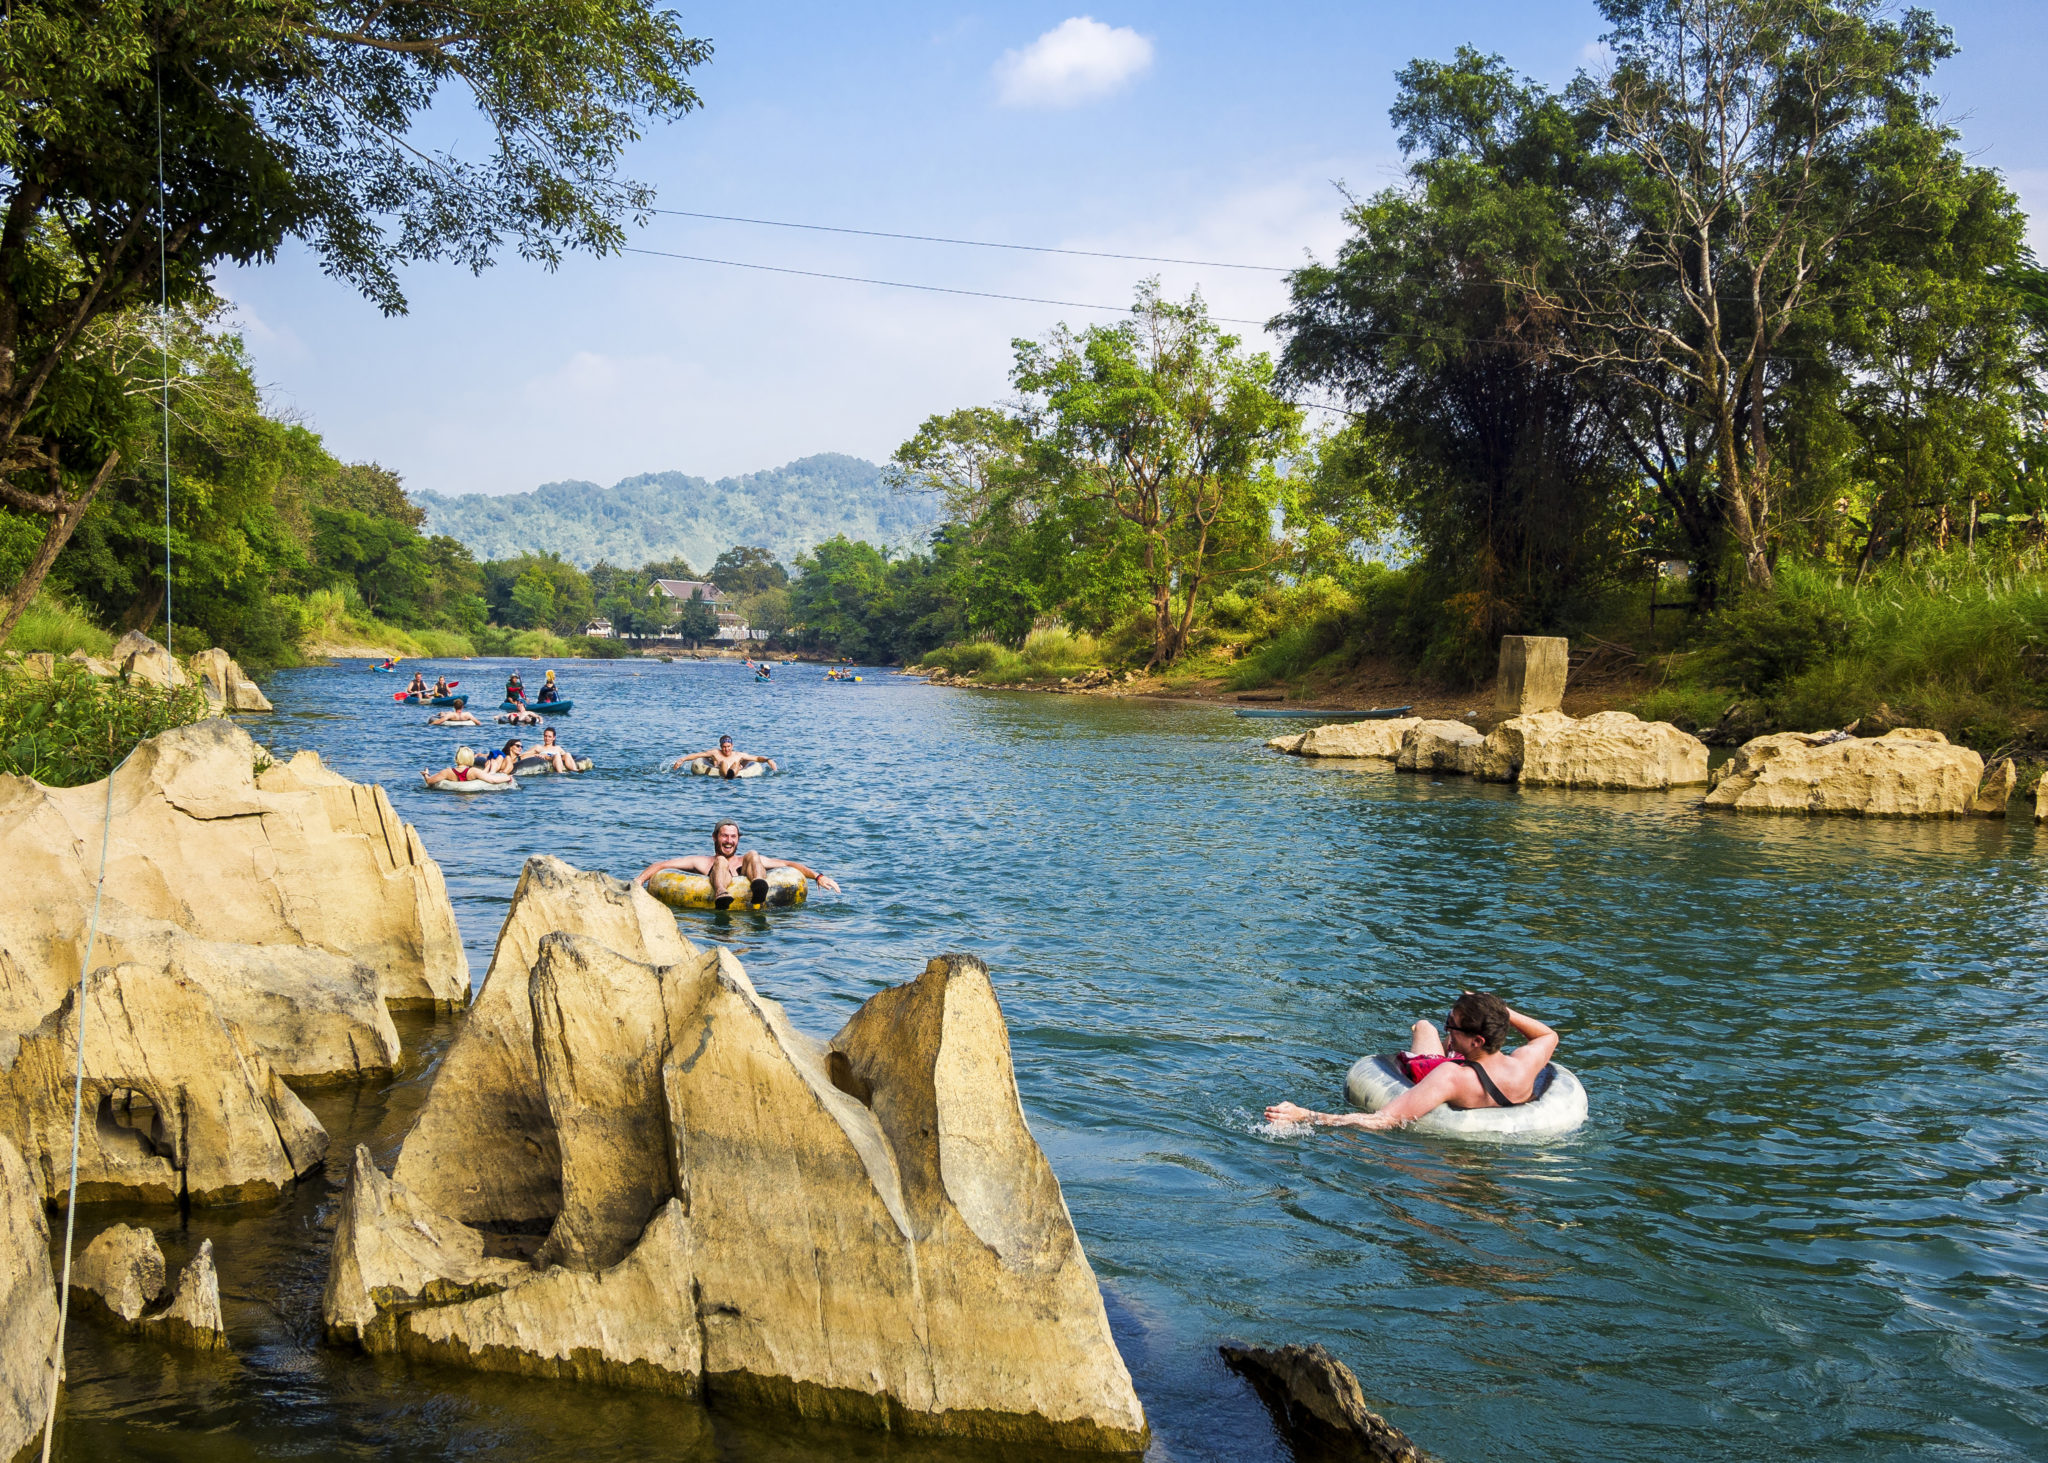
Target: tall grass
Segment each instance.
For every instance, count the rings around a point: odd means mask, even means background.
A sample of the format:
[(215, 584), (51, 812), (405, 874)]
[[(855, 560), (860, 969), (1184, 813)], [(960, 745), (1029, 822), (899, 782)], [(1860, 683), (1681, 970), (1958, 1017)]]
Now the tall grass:
[(62, 657), (81, 650), (90, 655), (105, 656), (111, 651), (116, 638), (48, 589), (41, 589), (31, 600), (6, 643), (8, 649), (23, 653), (47, 652)]
[(303, 603), (306, 648), (315, 654), (327, 653), (331, 648), (352, 647), (387, 649), (398, 655), (417, 658), (455, 658), (477, 654), (470, 638), (456, 631), (441, 629), (406, 629), (378, 619), (364, 605), (352, 584), (336, 589), (319, 589), (307, 594)]
[(1060, 624), (1034, 629), (1016, 650), (985, 640), (943, 646), (922, 656), (924, 665), (937, 666), (994, 686), (1067, 677), (1103, 665), (1103, 650), (1093, 636), (1075, 633)]
[(193, 681), (170, 691), (146, 683), (96, 677), (77, 663), (59, 660), (48, 678), (30, 673), (18, 664), (0, 665), (0, 770), (30, 777), (52, 786), (75, 786), (104, 778), (142, 739), (204, 718), (208, 713), (204, 696)]

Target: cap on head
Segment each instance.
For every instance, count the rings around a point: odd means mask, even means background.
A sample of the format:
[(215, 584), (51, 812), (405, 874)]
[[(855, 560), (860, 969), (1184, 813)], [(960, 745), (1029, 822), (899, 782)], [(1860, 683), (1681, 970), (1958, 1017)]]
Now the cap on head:
[(736, 838), (739, 832), (739, 825), (734, 821), (729, 819), (718, 822), (714, 827), (714, 840), (724, 829), (732, 828)]

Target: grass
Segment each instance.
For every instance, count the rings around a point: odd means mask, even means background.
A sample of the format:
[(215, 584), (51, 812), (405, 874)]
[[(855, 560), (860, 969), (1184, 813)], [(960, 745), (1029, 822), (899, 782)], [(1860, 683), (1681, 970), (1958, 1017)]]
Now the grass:
[(1012, 685), (1035, 680), (1054, 680), (1101, 667), (1105, 663), (1102, 648), (1092, 636), (1070, 632), (1062, 625), (1034, 629), (1015, 651), (992, 641), (977, 641), (945, 646), (924, 655), (923, 664), (937, 666), (989, 685)]
[(338, 590), (324, 589), (309, 593), (303, 602), (305, 648), (313, 654), (327, 653), (327, 647), (358, 647), (387, 649), (398, 656), (416, 658), (461, 658), (478, 653), (471, 639), (460, 632), (442, 629), (408, 629), (380, 620), (368, 611), (351, 585)]
[(111, 652), (116, 638), (45, 587), (31, 600), (6, 643), (9, 650), (25, 653), (48, 652), (61, 658), (81, 650), (90, 655), (102, 658)]
[(59, 659), (49, 677), (34, 675), (17, 663), (0, 666), (0, 770), (30, 777), (51, 786), (75, 786), (102, 779), (142, 740), (169, 729), (203, 719), (209, 713), (202, 692), (191, 682), (174, 690), (94, 676), (81, 665)]

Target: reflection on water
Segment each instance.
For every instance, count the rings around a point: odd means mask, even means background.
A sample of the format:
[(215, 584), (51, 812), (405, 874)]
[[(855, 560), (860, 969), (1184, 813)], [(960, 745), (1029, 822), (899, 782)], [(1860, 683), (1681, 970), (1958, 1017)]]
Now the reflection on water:
[[(1024, 1100), (1094, 1263), (1165, 1460), (1279, 1459), (1261, 1408), (1213, 1355), (1219, 1340), (1326, 1342), (1395, 1421), (1444, 1458), (2048, 1457), (2048, 1200), (2044, 1200), (2041, 971), (2048, 948), (2031, 825), (1853, 823), (1705, 815), (1689, 797), (1512, 790), (1266, 754), (1262, 728), (1207, 708), (943, 691), (883, 678), (826, 690), (810, 669), (760, 687), (735, 666), (584, 663), (562, 670), (577, 703), (562, 738), (601, 771), (475, 801), (418, 790), (418, 768), (445, 765), (457, 741), (347, 667), (284, 675), (263, 733), (280, 753), (314, 745), (350, 776), (384, 781), (446, 871), (478, 979), (523, 858), (542, 851), (627, 876), (655, 856), (702, 847), (716, 818), (741, 819), (749, 842), (833, 872), (848, 892), (772, 919), (684, 917), (691, 938), (725, 942), (810, 1031), (831, 1032), (862, 999), (952, 947), (986, 958), (1006, 1007)], [(318, 1306), (339, 1175), (356, 1140), (389, 1162), (453, 1024), (412, 1022), (399, 1081), (308, 1094), (336, 1142), (329, 1176), (276, 1205), (151, 1215), (173, 1267), (213, 1237), (236, 1355), (224, 1364), (182, 1358), (77, 1324), (63, 1455), (86, 1458), (971, 1458), (990, 1454), (718, 1416), (667, 1399), (377, 1363), (320, 1342)], [(1468, 1147), (1413, 1135), (1264, 1136), (1257, 1113), (1279, 1095), (1335, 1107), (1350, 1062), (1392, 1044), (1466, 985), (1494, 988), (1558, 1025), (1593, 1103), (1583, 1132), (1538, 1150)], [(659, 759), (729, 732), (789, 770), (737, 785), (659, 773)], [(130, 1211), (83, 1208), (82, 1238)], [(485, 692), (500, 666), (464, 666)]]

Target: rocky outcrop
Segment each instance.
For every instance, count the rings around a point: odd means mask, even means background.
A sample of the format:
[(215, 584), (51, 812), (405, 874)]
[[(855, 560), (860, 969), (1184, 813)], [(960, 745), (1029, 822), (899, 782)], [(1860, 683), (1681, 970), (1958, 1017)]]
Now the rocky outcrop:
[(2007, 807), (2018, 787), (2018, 770), (2012, 758), (2004, 756), (1989, 765), (1968, 810), (1975, 815), (2003, 819), (2007, 814)]
[(121, 674), (121, 667), (113, 661), (93, 656), (81, 649), (72, 651), (65, 659), (83, 666), (89, 674), (105, 679), (115, 678)]
[(1810, 813), (1872, 817), (1962, 817), (1968, 813), (1983, 777), (1983, 762), (1976, 752), (1949, 744), (1940, 732), (1905, 727), (1880, 737), (1861, 738), (1841, 733), (1779, 733), (1748, 741), (1719, 770), (1704, 806), (1743, 812)]
[(205, 1239), (193, 1259), (181, 1270), (172, 1303), (162, 1312), (142, 1318), (142, 1332), (166, 1344), (199, 1351), (220, 1351), (228, 1348), (220, 1300), (218, 1280), (212, 1257), (212, 1240)]
[(421, 1304), (441, 1304), (487, 1294), (531, 1273), (531, 1268), (515, 1260), (487, 1257), (485, 1236), (421, 1204), (403, 1184), (379, 1172), (366, 1146), (355, 1149), (348, 1185), (337, 1220), (321, 1313), (331, 1339), (355, 1342), (372, 1351), (389, 1351), (396, 1347), (395, 1316)]
[[(208, 991), (187, 977), (134, 963), (98, 969), (87, 983), (85, 1002), (86, 1065), (77, 1188), (80, 1200), (135, 1199), (152, 1202), (224, 1203), (275, 1195), (321, 1162), (327, 1134), (241, 1031), (223, 1018)], [(77, 1033), (76, 992), (35, 1030), (22, 1037), (13, 1062), (0, 1073), (0, 1132), (17, 1144), (46, 1201), (58, 1201), (68, 1190)]]
[(1292, 750), (1297, 755), (1316, 757), (1342, 757), (1392, 760), (1397, 757), (1406, 733), (1420, 724), (1421, 718), (1404, 717), (1331, 724), (1309, 730)]
[(1271, 737), (1264, 743), (1267, 748), (1291, 754), (1298, 753), (1307, 733), (1295, 733)]
[[(891, 1428), (1114, 1452), (1141, 1451), (1147, 1429), (1055, 1178), (1023, 1121), (1002, 1017), (985, 970), (967, 956), (936, 959), (916, 982), (874, 996), (828, 1045), (797, 1032), (723, 949), (658, 967), (626, 958), (587, 936), (552, 931), (539, 938), (527, 979), (537, 1082), (553, 1132), (558, 1210), (538, 1267), (489, 1295), (435, 1304), (421, 1274), (453, 1280), (447, 1214), (421, 1216), (442, 1248), (380, 1298), (361, 1265), (368, 1203), (356, 1206), (337, 1240), (336, 1263), (356, 1265), (356, 1278), (330, 1284), (330, 1301), (353, 1296), (355, 1333), (388, 1336), (400, 1352), (492, 1370), (600, 1380)], [(529, 1161), (519, 1124), (500, 1124), (477, 1164)], [(408, 1140), (396, 1177), (417, 1204), (413, 1150), (425, 1123)], [(561, 868), (537, 874), (531, 863), (524, 886), (592, 879)], [(387, 1197), (379, 1227), (400, 1231), (410, 1222)], [(546, 891), (534, 888), (523, 919), (542, 915)], [(508, 978), (521, 960), (500, 938)]]
[(94, 1298), (120, 1322), (132, 1326), (141, 1320), (147, 1307), (163, 1293), (166, 1281), (166, 1264), (154, 1233), (145, 1227), (116, 1224), (101, 1232), (74, 1260), (71, 1275), (71, 1288)]
[(1355, 1459), (1363, 1463), (1431, 1463), (1430, 1456), (1415, 1446), (1404, 1433), (1366, 1406), (1363, 1392), (1351, 1370), (1321, 1345), (1289, 1345), (1274, 1349), (1227, 1346), (1218, 1349), (1228, 1365), (1248, 1380), (1274, 1417), (1276, 1426), (1296, 1458)]
[(1478, 775), (1487, 780), (1550, 787), (1627, 790), (1659, 790), (1708, 782), (1708, 751), (1703, 743), (1666, 722), (1645, 723), (1627, 712), (1609, 711), (1578, 720), (1553, 711), (1513, 717), (1490, 732), (1477, 756)]
[(1569, 641), (1562, 637), (1526, 636), (1504, 636), (1501, 643), (1496, 688), (1496, 708), (1502, 716), (1513, 717), (1560, 710), (1569, 666)]
[(260, 688), (242, 670), (238, 663), (222, 649), (216, 647), (193, 655), (190, 662), (193, 673), (208, 701), (215, 709), (230, 712), (271, 712), (274, 708)]
[(56, 1343), (59, 1309), (49, 1255), (49, 1236), (42, 1197), (33, 1175), (13, 1145), (0, 1136), (0, 1459), (13, 1459), (41, 1436), (55, 1379), (51, 1363)]
[(1421, 720), (1403, 735), (1395, 766), (1402, 770), (1447, 774), (1471, 775), (1476, 772), (1485, 738), (1477, 729), (1463, 722), (1446, 720)]
[[(440, 871), (380, 788), (351, 783), (321, 766), (310, 751), (256, 775), (259, 749), (244, 731), (215, 719), (167, 732), (142, 744), (112, 778), (113, 825), (107, 865), (105, 921), (112, 930), (155, 919), (204, 940), (264, 947), (307, 948), (369, 967), (386, 1004), (455, 1006), (468, 997), (467, 964)], [(97, 879), (106, 783), (57, 790), (20, 777), (0, 776), (0, 885), (10, 892), (0, 923), (0, 1036), (34, 1027), (76, 983)], [(291, 990), (322, 984), (327, 976), (307, 963), (292, 968)]]
[(667, 966), (694, 960), (698, 953), (677, 931), (674, 915), (643, 890), (599, 872), (583, 872), (551, 856), (529, 858), (500, 931), (489, 970), (462, 1029), (444, 1057), (424, 1106), (405, 1143), (394, 1175), (428, 1207), (467, 1223), (521, 1223), (552, 1219), (560, 1209), (562, 1161), (535, 1054), (533, 1012), (528, 985), (544, 936), (559, 931), (583, 935), (616, 954), (650, 965)]
[(189, 678), (167, 648), (140, 631), (129, 631), (117, 641), (111, 653), (111, 660), (128, 680), (147, 683), (167, 689), (187, 684)]

